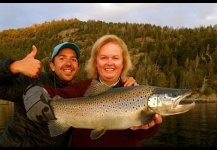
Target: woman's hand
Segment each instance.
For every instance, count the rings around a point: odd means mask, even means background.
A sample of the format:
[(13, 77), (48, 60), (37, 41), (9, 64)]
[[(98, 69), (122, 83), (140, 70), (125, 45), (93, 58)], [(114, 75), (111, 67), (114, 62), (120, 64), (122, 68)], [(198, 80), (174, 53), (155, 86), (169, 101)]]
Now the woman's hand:
[(156, 114), (154, 119), (149, 123), (146, 125), (136, 126), (129, 128), (133, 130), (144, 129), (148, 129), (156, 125), (157, 124), (163, 123), (162, 122), (162, 117), (158, 114)]

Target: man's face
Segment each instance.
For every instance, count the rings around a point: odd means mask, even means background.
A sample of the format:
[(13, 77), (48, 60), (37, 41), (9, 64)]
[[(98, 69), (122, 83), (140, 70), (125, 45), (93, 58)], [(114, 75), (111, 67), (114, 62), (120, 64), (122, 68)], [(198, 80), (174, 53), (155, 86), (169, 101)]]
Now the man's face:
[(58, 77), (62, 80), (68, 82), (72, 80), (74, 78), (78, 71), (79, 67), (79, 65), (76, 53), (75, 52), (75, 51), (70, 48), (62, 48), (64, 49), (60, 50), (58, 54), (54, 57), (54, 61), (50, 63), (51, 70), (55, 72)]

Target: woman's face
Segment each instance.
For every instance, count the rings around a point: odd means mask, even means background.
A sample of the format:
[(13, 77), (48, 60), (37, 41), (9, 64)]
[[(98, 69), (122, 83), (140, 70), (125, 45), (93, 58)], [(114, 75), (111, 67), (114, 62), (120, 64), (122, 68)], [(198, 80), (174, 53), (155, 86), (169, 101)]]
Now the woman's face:
[(112, 85), (113, 83), (117, 82), (118, 78), (119, 78), (123, 68), (123, 61), (122, 50), (121, 48), (118, 44), (110, 42), (102, 46), (98, 53), (96, 60), (96, 66), (99, 76), (102, 81), (108, 85)]

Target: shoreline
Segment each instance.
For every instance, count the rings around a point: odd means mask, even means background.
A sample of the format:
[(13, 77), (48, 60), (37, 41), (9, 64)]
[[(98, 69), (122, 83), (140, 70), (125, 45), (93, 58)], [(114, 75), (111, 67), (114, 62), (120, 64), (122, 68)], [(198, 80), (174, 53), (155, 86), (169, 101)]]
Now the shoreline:
[(190, 102), (195, 101), (195, 103), (217, 103), (217, 95), (215, 94), (207, 95), (197, 94), (193, 94), (187, 97), (183, 100), (182, 99), (183, 102), (186, 101)]
[(183, 101), (195, 101), (196, 103), (203, 102), (213, 102), (211, 103), (216, 102), (217, 102), (217, 95), (215, 94), (206, 95), (200, 94), (196, 93), (198, 94), (193, 94), (185, 98)]
[(196, 103), (217, 103), (217, 99), (185, 99), (180, 102), (184, 103), (193, 102), (194, 101)]

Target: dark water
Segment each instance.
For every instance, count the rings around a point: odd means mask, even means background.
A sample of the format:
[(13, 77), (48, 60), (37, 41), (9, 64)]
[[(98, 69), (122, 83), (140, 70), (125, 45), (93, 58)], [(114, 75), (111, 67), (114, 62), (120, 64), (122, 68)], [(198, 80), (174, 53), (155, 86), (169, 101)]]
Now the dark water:
[(160, 128), (156, 134), (150, 138), (149, 139), (145, 139), (142, 144), (143, 147), (217, 147), (217, 103), (196, 103), (194, 109), (190, 110), (191, 111), (185, 113), (172, 116), (168, 116), (163, 118), (163, 121)]
[[(142, 143), (142, 147), (217, 147), (217, 103), (196, 103), (195, 108), (185, 113), (172, 116), (163, 117), (163, 121), (157, 133), (149, 139), (145, 139)], [(13, 105), (5, 103), (0, 105), (0, 131), (3, 131), (7, 125), (10, 119), (13, 112)]]
[(3, 132), (10, 121), (11, 118), (13, 114), (13, 103), (11, 102), (0, 100), (0, 136), (2, 132)]

